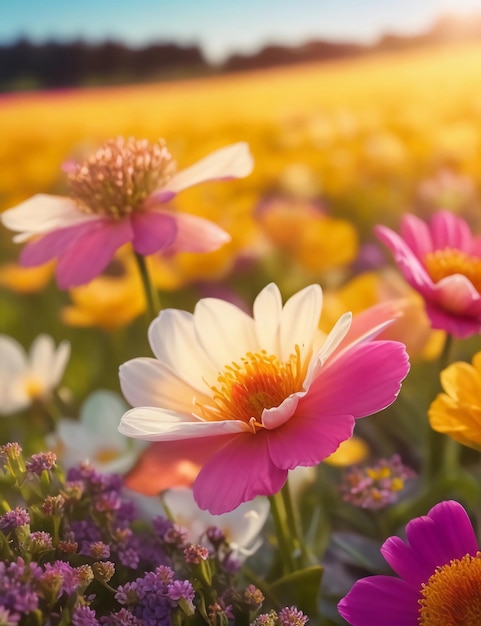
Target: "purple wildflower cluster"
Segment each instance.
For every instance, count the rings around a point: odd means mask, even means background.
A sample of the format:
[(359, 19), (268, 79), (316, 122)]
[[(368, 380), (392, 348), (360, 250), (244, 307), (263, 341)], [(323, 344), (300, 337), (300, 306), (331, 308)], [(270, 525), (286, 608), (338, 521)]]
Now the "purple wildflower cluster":
[[(138, 519), (134, 504), (124, 496), (120, 476), (100, 474), (87, 464), (71, 469), (65, 477), (51, 453), (39, 453), (25, 459), (19, 444), (0, 445), (0, 486), (3, 498), (0, 507), (0, 624), (7, 626), (24, 626), (41, 623), (57, 626), (68, 623), (78, 626), (180, 626), (190, 621), (211, 626), (253, 622), (264, 602), (264, 595), (253, 584), (242, 590), (236, 577), (239, 570), (223, 532), (213, 527), (205, 530), (206, 545), (191, 544), (185, 529), (164, 517), (156, 517), (150, 524)], [(286, 617), (280, 612), (273, 623), (280, 626), (303, 626), (305, 622)]]
[(343, 500), (362, 508), (369, 509), (380, 509), (396, 501), (400, 493), (405, 487), (406, 480), (416, 477), (416, 473), (411, 469), (403, 464), (399, 455), (395, 454), (388, 459), (382, 459), (375, 464), (362, 467), (354, 467), (347, 472), (340, 487)]

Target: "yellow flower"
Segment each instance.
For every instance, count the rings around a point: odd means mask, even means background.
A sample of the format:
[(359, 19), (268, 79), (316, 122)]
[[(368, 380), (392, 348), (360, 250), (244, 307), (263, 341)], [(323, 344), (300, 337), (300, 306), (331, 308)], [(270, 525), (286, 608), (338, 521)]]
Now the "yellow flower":
[(429, 408), (428, 415), (431, 427), (436, 431), (446, 434), (460, 443), (477, 450), (481, 450), (481, 400), (479, 392), (481, 385), (481, 351), (472, 358), (472, 364), (464, 362), (455, 362), (442, 371), (440, 377), (444, 393), (440, 393)]
[(53, 275), (55, 263), (51, 262), (40, 266), (29, 268), (22, 267), (14, 263), (8, 263), (0, 266), (0, 286), (19, 293), (35, 293), (43, 289), (50, 280)]
[(369, 448), (367, 443), (359, 437), (354, 436), (349, 439), (342, 442), (336, 451), (326, 458), (324, 462), (331, 466), (340, 467), (346, 467), (352, 465), (358, 464), (365, 460), (369, 453)]
[(73, 304), (63, 309), (61, 313), (62, 320), (66, 325), (85, 327), (97, 326), (109, 330), (114, 330), (125, 326), (145, 311), (146, 303), (141, 281), (133, 257), (129, 255), (120, 255), (111, 265), (108, 272), (99, 276), (86, 285), (69, 290)]

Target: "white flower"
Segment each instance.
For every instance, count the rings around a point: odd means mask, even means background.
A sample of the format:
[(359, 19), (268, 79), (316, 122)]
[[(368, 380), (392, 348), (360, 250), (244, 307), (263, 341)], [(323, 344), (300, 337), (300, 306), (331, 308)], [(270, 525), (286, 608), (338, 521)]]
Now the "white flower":
[(20, 344), (14, 339), (7, 335), (0, 335), (0, 415), (6, 415), (20, 411), (31, 405), (34, 400), (45, 400), (60, 383), (70, 355), (70, 342), (64, 341), (56, 348), (52, 337), (41, 333), (33, 342), (28, 355)]
[(104, 473), (125, 473), (133, 466), (143, 445), (141, 442), (133, 442), (118, 432), (118, 423), (127, 406), (119, 395), (107, 390), (98, 390), (90, 395), (81, 407), (79, 419), (65, 418), (59, 420), (55, 434), (51, 441), (55, 448), (64, 466), (68, 468), (87, 461), (98, 471)]
[(207, 528), (214, 526), (220, 529), (224, 534), (236, 557), (241, 561), (256, 551), (261, 545), (260, 534), (269, 514), (269, 504), (266, 498), (257, 498), (250, 502), (239, 505), (235, 510), (219, 515), (213, 515), (199, 508), (194, 499), (192, 489), (181, 487), (165, 490), (160, 497), (143, 496), (134, 492), (129, 493), (142, 515), (151, 519), (158, 515), (166, 515), (166, 508), (177, 524), (187, 529), (190, 542), (208, 546), (205, 535)]

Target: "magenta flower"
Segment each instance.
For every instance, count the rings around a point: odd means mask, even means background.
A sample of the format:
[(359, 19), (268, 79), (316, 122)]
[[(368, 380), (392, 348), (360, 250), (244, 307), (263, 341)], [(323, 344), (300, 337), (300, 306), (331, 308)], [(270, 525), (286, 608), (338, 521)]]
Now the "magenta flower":
[(229, 511), (259, 495), (273, 495), (283, 487), (291, 468), (316, 465), (336, 450), (340, 443), (352, 435), (355, 420), (381, 410), (394, 401), (409, 367), (404, 344), (373, 339), (387, 324), (374, 325), (357, 336), (350, 332), (351, 313), (344, 314), (326, 337), (318, 328), (322, 305), (322, 292), (319, 285), (311, 285), (291, 297), (283, 307), (280, 292), (276, 285), (270, 284), (256, 297), (252, 317), (227, 301), (211, 298), (200, 299), (193, 314), (178, 310), (163, 310), (149, 328), (150, 343), (156, 358), (138, 358), (123, 364), (120, 371), (121, 387), (126, 398), (134, 407), (123, 416), (119, 429), (125, 436), (168, 443), (171, 455), (175, 449), (181, 458), (201, 444), (205, 452), (202, 467), (193, 485), (194, 497), (200, 508), (218, 514)]
[(406, 542), (395, 536), (387, 539), (381, 549), (383, 556), (399, 577), (380, 575), (368, 577), (357, 581), (338, 606), (339, 613), (353, 626), (446, 626), (450, 625), (479, 626), (481, 622), (481, 560), (477, 541), (472, 525), (464, 508), (456, 501), (445, 501), (434, 506), (427, 515), (411, 520), (406, 527)]
[(175, 164), (163, 141), (153, 144), (145, 140), (119, 138), (107, 142), (92, 156), (80, 164), (69, 164), (67, 174), (71, 192), (69, 197), (39, 194), (2, 214), (0, 218), (6, 227), (19, 233), (13, 240), (19, 242), (29, 240), (20, 257), (21, 264), (29, 267), (43, 264), (57, 258), (56, 276), (59, 287), (64, 289), (87, 283), (104, 270), (119, 247), (130, 241), (137, 253), (144, 256), (158, 252), (171, 253), (180, 251), (205, 252), (217, 249), (230, 240), (230, 236), (215, 224), (205, 219), (191, 215), (174, 212), (163, 206), (184, 189), (205, 181), (244, 177), (252, 171), (253, 162), (246, 143), (238, 143), (218, 150), (184, 170), (176, 172)]
[(456, 337), (463, 338), (481, 332), (481, 237), (474, 237), (467, 223), (461, 218), (446, 211), (439, 211), (433, 216), (429, 225), (415, 216), (408, 214), (403, 216), (400, 236), (385, 226), (377, 226), (375, 231), (380, 240), (390, 249), (400, 269), (408, 283), (422, 295), (425, 301), (427, 313), (434, 328), (444, 330)]

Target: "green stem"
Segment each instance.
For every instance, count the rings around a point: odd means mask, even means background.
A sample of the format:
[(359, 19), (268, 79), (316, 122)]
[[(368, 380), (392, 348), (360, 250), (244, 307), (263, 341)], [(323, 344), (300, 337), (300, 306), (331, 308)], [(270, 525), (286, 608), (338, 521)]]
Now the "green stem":
[(285, 511), (283, 506), (281, 511), (282, 500), (279, 492), (273, 496), (269, 496), (270, 507), (277, 537), (279, 552), (280, 553), (284, 569), (284, 573), (288, 574), (294, 572), (296, 568), (294, 563), (291, 544), (288, 529), (286, 526)]
[(305, 544), (297, 515), (292, 502), (288, 481), (287, 480), (281, 491), (286, 517), (287, 525), (295, 551), (300, 553), (299, 556), (299, 568), (305, 567), (308, 565), (309, 559), (307, 549)]
[(139, 270), (147, 302), (147, 309), (151, 320), (156, 318), (161, 308), (158, 293), (151, 281), (145, 258), (145, 257), (135, 252), (135, 256)]
[[(427, 463), (425, 469), (425, 477), (429, 482), (438, 477), (440, 472), (452, 471), (456, 469), (458, 465), (458, 458), (459, 446), (456, 442), (452, 442), (448, 436), (433, 430), (429, 425), (428, 440), (428, 448)], [(448, 365), (453, 342), (452, 336), (448, 332), (438, 363), (438, 369), (436, 372), (436, 379), (433, 399), (441, 391), (440, 378), (440, 374)]]

